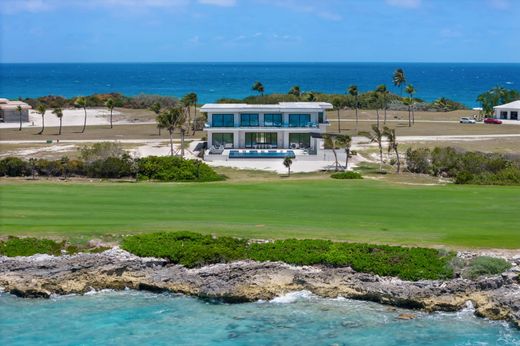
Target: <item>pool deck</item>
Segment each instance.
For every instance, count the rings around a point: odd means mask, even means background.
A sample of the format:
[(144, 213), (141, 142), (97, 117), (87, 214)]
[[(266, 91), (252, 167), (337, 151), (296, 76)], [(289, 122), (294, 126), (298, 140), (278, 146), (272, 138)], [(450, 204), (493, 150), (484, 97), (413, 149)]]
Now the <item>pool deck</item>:
[[(206, 163), (211, 166), (217, 166), (230, 167), (240, 169), (247, 169), (271, 171), (283, 174), (287, 173), (287, 169), (283, 164), (283, 158), (229, 158), (229, 150), (224, 150), (223, 154), (211, 155), (206, 155), (205, 158)], [(296, 156), (292, 161), (291, 172), (297, 173), (321, 171), (324, 170), (333, 170), (335, 166), (335, 161), (332, 152), (328, 150), (320, 150), (319, 155), (311, 155), (300, 149), (289, 149), (294, 152)], [(359, 159), (354, 157), (349, 160), (349, 170), (357, 164)], [(338, 151), (338, 159), (340, 164), (344, 164), (345, 158), (345, 154)]]

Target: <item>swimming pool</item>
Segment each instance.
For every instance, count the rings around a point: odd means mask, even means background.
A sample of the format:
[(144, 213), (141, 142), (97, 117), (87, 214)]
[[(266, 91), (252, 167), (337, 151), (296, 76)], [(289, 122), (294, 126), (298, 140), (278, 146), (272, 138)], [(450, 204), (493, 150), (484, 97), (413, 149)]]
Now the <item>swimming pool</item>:
[(291, 158), (295, 158), (295, 153), (291, 150), (231, 150), (229, 153), (229, 158), (283, 158), (287, 157)]

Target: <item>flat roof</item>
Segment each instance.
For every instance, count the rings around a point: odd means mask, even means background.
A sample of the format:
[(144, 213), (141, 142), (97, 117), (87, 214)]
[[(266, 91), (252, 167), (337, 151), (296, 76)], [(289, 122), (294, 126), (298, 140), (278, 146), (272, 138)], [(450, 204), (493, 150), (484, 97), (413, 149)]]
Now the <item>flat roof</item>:
[(24, 109), (29, 109), (32, 107), (31, 106), (24, 102), (20, 101), (12, 101), (5, 98), (0, 98), (0, 109), (7, 110), (15, 109), (19, 106), (23, 107), (21, 108)]
[(515, 101), (505, 104), (493, 107), (495, 109), (520, 109), (520, 100), (516, 100), (518, 101)]
[(204, 105), (199, 109), (203, 112), (227, 112), (246, 111), (253, 112), (251, 111), (268, 112), (288, 112), (309, 111), (320, 112), (328, 109), (332, 109), (333, 107), (330, 103), (324, 102), (281, 102), (277, 104), (256, 104), (234, 103), (209, 103)]

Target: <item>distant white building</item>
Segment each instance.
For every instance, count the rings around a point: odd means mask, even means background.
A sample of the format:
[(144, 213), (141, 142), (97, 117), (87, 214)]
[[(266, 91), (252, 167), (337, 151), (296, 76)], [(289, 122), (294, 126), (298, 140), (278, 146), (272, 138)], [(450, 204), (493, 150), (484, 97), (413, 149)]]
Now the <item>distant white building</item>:
[(281, 102), (277, 104), (265, 104), (261, 105), (247, 104), (206, 104), (201, 107), (201, 111), (207, 113), (207, 122), (204, 129), (207, 134), (208, 147), (217, 146), (230, 149), (308, 149), (315, 151), (317, 144), (317, 138), (326, 131), (327, 121), (326, 110), (334, 108), (330, 103), (320, 102)]
[(520, 100), (518, 100), (506, 104), (493, 107), (495, 116), (495, 118), (499, 119), (510, 120), (519, 120), (520, 106)]
[(32, 107), (21, 101), (11, 101), (5, 98), (0, 98), (0, 122), (20, 122), (20, 112), (17, 110), (20, 105), (21, 109), (22, 122), (29, 122), (29, 110)]

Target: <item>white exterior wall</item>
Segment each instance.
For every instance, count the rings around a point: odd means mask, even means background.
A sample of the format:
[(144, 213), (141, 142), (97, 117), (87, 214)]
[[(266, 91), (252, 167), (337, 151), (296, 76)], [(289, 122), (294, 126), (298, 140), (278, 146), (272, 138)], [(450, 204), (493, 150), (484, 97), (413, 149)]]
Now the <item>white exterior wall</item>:
[(514, 108), (506, 109), (497, 109), (499, 108), (495, 109), (495, 118), (499, 119), (503, 119), (501, 115), (502, 112), (506, 112), (507, 114), (505, 119), (511, 120), (511, 112), (517, 112), (517, 119), (515, 120), (520, 120), (520, 109), (512, 109)]

